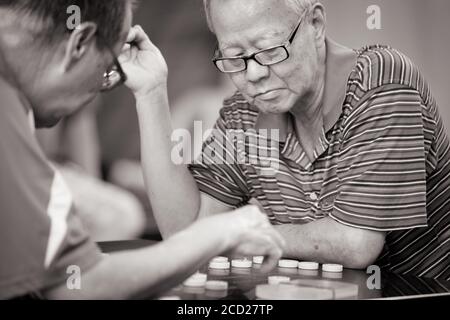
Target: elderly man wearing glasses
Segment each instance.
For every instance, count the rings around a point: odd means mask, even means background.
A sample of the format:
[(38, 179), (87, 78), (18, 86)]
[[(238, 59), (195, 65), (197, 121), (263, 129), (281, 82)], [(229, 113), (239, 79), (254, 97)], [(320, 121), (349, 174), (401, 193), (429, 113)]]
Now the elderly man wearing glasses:
[[(436, 103), (425, 79), (408, 57), (388, 46), (377, 45), (351, 50), (334, 42), (326, 36), (325, 8), (316, 0), (204, 0), (209, 27), (216, 36), (218, 45), (213, 60), (219, 71), (227, 73), (237, 89), (236, 94), (225, 101), (214, 131), (204, 144), (201, 160), (189, 166), (176, 165), (171, 162), (170, 120), (165, 92), (166, 73), (152, 73), (153, 86), (146, 91), (148, 104), (138, 104), (143, 140), (143, 160), (149, 194), (157, 220), (165, 236), (185, 227), (195, 220), (257, 201), (287, 243), (284, 256), (304, 260), (338, 263), (350, 268), (365, 268), (374, 263), (392, 272), (445, 279), (450, 278), (449, 249), (450, 230), (450, 146)], [(254, 146), (247, 140), (231, 139), (229, 133), (247, 132), (259, 135), (272, 131), (278, 131), (278, 138), (263, 145)], [(277, 169), (273, 174), (266, 174), (266, 157), (248, 153), (255, 148), (267, 156), (267, 145), (277, 149)], [(228, 154), (239, 154), (251, 162), (228, 162)]]

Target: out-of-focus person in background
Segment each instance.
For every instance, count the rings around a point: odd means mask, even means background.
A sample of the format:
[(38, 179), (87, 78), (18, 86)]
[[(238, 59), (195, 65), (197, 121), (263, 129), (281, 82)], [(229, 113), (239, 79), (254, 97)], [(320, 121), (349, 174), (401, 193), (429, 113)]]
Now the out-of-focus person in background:
[(147, 226), (146, 214), (140, 201), (129, 191), (102, 180), (100, 150), (96, 117), (96, 112), (101, 101), (100, 96), (89, 106), (66, 118), (53, 128), (49, 129), (40, 129), (36, 131), (36, 135), (43, 150), (65, 179), (74, 198), (74, 203), (78, 210), (79, 216), (94, 241), (105, 241), (135, 239), (143, 236)]

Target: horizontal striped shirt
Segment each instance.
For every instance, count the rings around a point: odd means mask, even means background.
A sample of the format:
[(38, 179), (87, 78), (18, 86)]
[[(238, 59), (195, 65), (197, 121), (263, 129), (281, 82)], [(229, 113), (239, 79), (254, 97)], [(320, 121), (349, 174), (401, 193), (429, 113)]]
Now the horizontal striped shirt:
[[(254, 129), (258, 121), (258, 109), (248, 103), (239, 92), (225, 101), (212, 136), (204, 143), (202, 161), (189, 166), (200, 190), (231, 207), (240, 207), (255, 198), (265, 210), (273, 224), (303, 224), (329, 217), (342, 224), (357, 228), (386, 232), (385, 247), (376, 263), (392, 272), (450, 280), (450, 144), (437, 105), (423, 76), (407, 56), (388, 46), (375, 45), (356, 50), (357, 56), (342, 84), (343, 94), (324, 98), (327, 103), (335, 103), (334, 113), (325, 120), (321, 136), (317, 138), (313, 160), (306, 155), (291, 125), (285, 140), (266, 143), (268, 149), (277, 148), (278, 156), (270, 160), (278, 166), (274, 174), (266, 174), (268, 154), (277, 154), (265, 149), (265, 157), (259, 157), (259, 152), (247, 154), (252, 147), (248, 138), (244, 142), (244, 147), (239, 148), (237, 141), (226, 136), (229, 131), (246, 131)], [(336, 44), (327, 40), (327, 66), (326, 87), (335, 86), (331, 82), (338, 59), (334, 57)], [(210, 154), (220, 154), (234, 152), (245, 158), (253, 158), (251, 163), (219, 163)]]

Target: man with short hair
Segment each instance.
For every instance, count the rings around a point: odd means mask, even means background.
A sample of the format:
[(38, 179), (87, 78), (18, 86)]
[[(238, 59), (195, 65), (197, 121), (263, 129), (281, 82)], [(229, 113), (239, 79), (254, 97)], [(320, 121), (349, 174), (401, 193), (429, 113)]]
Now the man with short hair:
[[(272, 268), (280, 257), (283, 241), (264, 215), (254, 206), (245, 207), (232, 213), (226, 213), (200, 221), (163, 242), (152, 247), (102, 256), (97, 246), (90, 239), (78, 219), (71, 195), (61, 175), (50, 164), (39, 147), (34, 134), (34, 127), (54, 126), (62, 117), (77, 111), (92, 100), (101, 90), (109, 90), (124, 82), (135, 94), (138, 104), (151, 110), (153, 101), (147, 97), (159, 84), (160, 75), (168, 72), (160, 54), (140, 27), (132, 27), (132, 0), (92, 0), (84, 1), (62, 0), (0, 0), (0, 256), (0, 300), (33, 295), (46, 298), (118, 299), (151, 296), (161, 293), (179, 283), (216, 255), (223, 253), (244, 256), (254, 253), (266, 256), (265, 270)], [(73, 30), (67, 28), (67, 7), (78, 4), (81, 14), (81, 23)], [(66, 285), (72, 270), (79, 270), (81, 278), (79, 291)], [(122, 52), (122, 67), (116, 57)], [(159, 68), (151, 68), (154, 61)]]
[[(183, 228), (199, 218), (242, 206), (253, 199), (258, 202), (287, 243), (283, 256), (326, 263), (338, 263), (350, 268), (362, 269), (374, 263), (391, 272), (444, 279), (450, 279), (450, 178), (450, 146), (436, 103), (424, 78), (409, 58), (388, 46), (369, 46), (356, 51), (340, 45), (326, 37), (325, 8), (316, 0), (204, 0), (209, 26), (216, 36), (218, 44), (214, 59), (217, 68), (228, 75), (238, 90), (234, 96), (226, 100), (212, 135), (204, 143), (201, 161), (189, 166), (175, 166), (163, 152), (155, 157), (145, 156), (155, 144), (146, 141), (143, 151), (148, 190), (157, 220), (165, 236)], [(142, 127), (153, 128), (152, 136), (168, 136), (167, 107), (163, 102), (149, 117), (140, 111)], [(263, 146), (231, 138), (236, 133), (253, 132), (255, 142), (260, 138), (268, 140)], [(166, 192), (176, 196), (178, 202), (170, 203), (170, 211), (160, 200)], [(239, 154), (247, 162), (223, 161), (230, 154)], [(167, 172), (171, 179), (164, 181), (155, 176), (154, 172)], [(267, 174), (267, 160), (277, 167), (273, 174)], [(269, 157), (270, 149), (276, 150), (277, 157)], [(270, 131), (279, 133), (272, 138)]]

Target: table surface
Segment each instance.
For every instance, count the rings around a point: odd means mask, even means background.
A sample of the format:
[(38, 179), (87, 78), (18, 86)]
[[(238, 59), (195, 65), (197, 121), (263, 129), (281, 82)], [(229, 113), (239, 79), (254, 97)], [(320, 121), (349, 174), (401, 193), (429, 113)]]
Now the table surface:
[[(180, 285), (162, 296), (176, 296), (183, 300), (256, 300), (255, 289), (257, 285), (267, 284), (268, 276), (276, 275), (289, 277), (293, 280), (302, 279), (327, 280), (333, 282), (344, 282), (358, 285), (358, 295), (351, 299), (420, 299), (438, 296), (450, 296), (450, 282), (409, 276), (401, 276), (382, 272), (382, 288), (370, 290), (367, 285), (368, 278), (372, 275), (360, 270), (345, 269), (342, 274), (325, 273), (321, 271), (308, 271), (296, 269), (277, 268), (268, 274), (261, 273), (258, 265), (254, 264), (252, 268), (248, 269), (231, 268), (227, 270), (208, 270), (206, 266), (200, 270), (208, 275), (208, 280), (222, 280), (228, 282), (229, 286), (228, 291), (210, 291), (203, 288), (191, 288)], [(137, 249), (153, 245), (156, 241), (138, 240), (128, 241), (106, 242), (99, 243), (101, 250), (105, 253)]]

